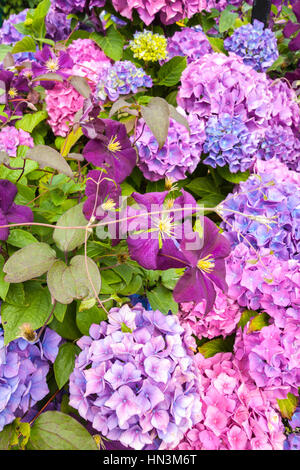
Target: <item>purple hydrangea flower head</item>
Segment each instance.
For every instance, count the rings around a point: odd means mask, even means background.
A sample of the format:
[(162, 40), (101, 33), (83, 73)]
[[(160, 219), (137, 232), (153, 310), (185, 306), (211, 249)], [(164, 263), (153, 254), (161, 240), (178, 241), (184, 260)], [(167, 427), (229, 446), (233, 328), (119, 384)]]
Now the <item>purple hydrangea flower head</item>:
[(274, 323), (264, 327), (259, 331), (255, 331), (249, 332), (247, 326), (242, 330), (238, 330), (234, 347), (235, 357), (239, 362), (241, 370), (247, 370), (259, 389), (262, 389), (273, 397), (273, 400), (286, 398), (288, 393), (292, 393), (297, 395), (300, 382), (300, 369), (299, 365), (300, 349), (300, 334), (299, 323), (292, 319), (286, 322), (285, 328), (278, 328)]
[(29, 133), (21, 129), (16, 129), (15, 127), (5, 126), (0, 131), (0, 151), (5, 152), (11, 157), (17, 157), (17, 152), (18, 146), (23, 145), (28, 147), (33, 148), (34, 144), (33, 140)]
[(47, 33), (46, 37), (55, 41), (59, 41), (67, 39), (71, 32), (71, 20), (67, 18), (68, 13), (56, 11), (52, 5), (49, 10), (45, 19), (45, 24)]
[(87, 175), (87, 181), (85, 193), (88, 197), (83, 206), (83, 212), (88, 221), (93, 215), (97, 220), (101, 220), (107, 216), (110, 211), (114, 211), (118, 207), (119, 197), (122, 194), (119, 186), (109, 179), (107, 179), (106, 174), (97, 170), (90, 170)]
[(186, 267), (184, 274), (179, 280), (174, 288), (173, 295), (175, 301), (180, 303), (192, 301), (196, 303), (206, 300), (205, 313), (211, 312), (216, 296), (215, 285), (225, 292), (227, 291), (227, 285), (225, 279), (225, 258), (229, 255), (230, 249), (230, 245), (227, 239), (219, 233), (219, 228), (208, 218), (204, 216), (201, 239), (198, 232), (187, 235), (182, 239), (179, 247), (169, 243), (164, 245), (159, 254), (159, 260), (158, 265), (159, 269), (165, 268), (181, 268)]
[(93, 8), (96, 7), (100, 7), (100, 8), (104, 6), (106, 0), (55, 0), (51, 3), (54, 9), (67, 14), (74, 13), (72, 14), (80, 13), (86, 10), (89, 11)]
[(299, 209), (300, 199), (299, 192), (300, 174), (290, 170), (281, 162), (274, 158), (268, 161), (257, 160), (255, 167), (255, 174), (250, 176), (247, 181), (240, 183), (233, 194), (229, 194), (225, 200), (219, 205), (220, 212), (224, 218), (222, 225), (227, 230), (230, 241), (235, 244), (241, 241), (247, 243), (243, 237), (247, 239), (255, 249), (260, 248), (270, 248), (279, 259), (299, 258), (300, 246), (299, 220), (300, 214)]
[[(137, 135), (139, 135), (136, 145), (139, 156), (138, 165), (147, 180), (155, 181), (166, 178), (172, 181), (176, 181), (184, 179), (187, 173), (193, 173), (197, 166), (200, 160), (202, 149), (202, 145), (205, 140), (204, 120), (199, 118), (195, 115), (187, 116), (190, 132), (184, 126), (171, 118), (166, 142), (160, 150), (159, 144), (151, 131), (141, 118), (137, 127)], [(179, 110), (180, 114), (184, 114), (183, 110)]]
[(277, 327), (283, 328), (289, 320), (300, 321), (299, 289), (300, 273), (299, 261), (295, 260), (283, 260), (279, 259), (266, 248), (259, 249), (259, 256), (244, 243), (240, 243), (234, 249), (226, 260), (226, 278), (228, 286), (228, 295), (233, 299), (242, 307), (252, 310), (262, 310), (268, 314), (273, 320)]
[(300, 435), (298, 434), (293, 433), (289, 434), (285, 442), (284, 443), (284, 450), (294, 450), (299, 451), (300, 449)]
[[(160, 312), (146, 311), (140, 303), (131, 309), (125, 304), (121, 309), (113, 308), (109, 313), (107, 327), (92, 325), (89, 338), (81, 339), (79, 345), (82, 351), (76, 360), (75, 368), (70, 377), (70, 405), (77, 409), (82, 417), (90, 421), (95, 429), (108, 439), (119, 441), (124, 446), (140, 450), (153, 443), (157, 436), (161, 444), (167, 441), (176, 446), (185, 431), (194, 425), (201, 413), (201, 407), (197, 395), (197, 376), (194, 372), (192, 353), (186, 343), (184, 332), (175, 316), (163, 316)], [(173, 344), (177, 344), (180, 348), (174, 349)], [(111, 324), (111, 317), (115, 318)], [(161, 322), (158, 317), (163, 317)]]
[[(17, 187), (13, 183), (8, 180), (0, 179), (0, 225), (7, 225), (11, 223), (33, 222), (33, 215), (32, 210), (28, 207), (15, 204), (14, 200), (17, 194)], [(0, 230), (0, 240), (7, 240), (9, 233), (9, 228), (1, 227)]]
[(250, 66), (260, 72), (266, 71), (277, 59), (279, 55), (277, 47), (277, 42), (275, 34), (269, 28), (264, 28), (264, 24), (258, 20), (254, 20), (253, 24), (250, 23), (237, 28), (231, 36), (225, 39), (224, 44), (225, 49), (234, 53), (242, 57), (245, 64)]
[(187, 57), (188, 63), (192, 62), (198, 59), (204, 55), (212, 52), (211, 46), (205, 34), (201, 31), (197, 31), (193, 28), (186, 27), (180, 31), (176, 32), (171, 38), (168, 38), (168, 43), (167, 47), (168, 55), (169, 60), (175, 56), (183, 56)]
[(83, 153), (84, 156), (87, 161), (98, 167), (109, 169), (110, 177), (113, 178), (116, 183), (121, 183), (132, 171), (136, 163), (136, 151), (132, 146), (127, 134), (125, 125), (122, 123), (108, 119), (104, 119), (104, 133), (99, 135), (100, 137), (89, 141), (84, 148)]
[(4, 20), (2, 26), (0, 30), (0, 44), (13, 44), (22, 39), (24, 35), (18, 31), (15, 27), (16, 24), (24, 22), (26, 19), (28, 9), (26, 9), (21, 12), (17, 14), (13, 14), (9, 16), (9, 18)]
[(209, 155), (204, 159), (203, 163), (211, 166), (214, 168), (228, 164), (231, 172), (235, 174), (238, 170), (243, 172), (252, 167), (255, 161), (255, 156), (258, 146), (260, 138), (259, 133), (251, 132), (240, 117), (233, 117), (226, 113), (219, 116), (211, 116), (208, 121), (205, 129), (206, 135), (206, 140), (203, 147), (203, 151)]
[(142, 87), (152, 88), (152, 80), (150, 76), (146, 74), (142, 68), (137, 68), (131, 61), (116, 61), (113, 65), (105, 67), (99, 75), (95, 96), (97, 100), (105, 101), (107, 98), (111, 101), (116, 101), (120, 95), (126, 95), (130, 93), (137, 93), (138, 89)]
[(218, 353), (212, 357), (206, 359), (200, 354), (196, 354), (195, 360), (199, 373), (200, 389), (199, 398), (202, 404), (202, 418), (192, 429), (187, 431), (176, 449), (188, 451), (193, 450), (283, 450), (283, 445), (285, 438), (283, 426), (277, 405), (264, 390), (259, 390), (247, 370), (241, 370), (238, 362), (232, 353)]
[(274, 157), (286, 164), (289, 169), (300, 172), (300, 138), (290, 127), (284, 126), (279, 124), (279, 125), (270, 126), (266, 131), (257, 153), (257, 157), (263, 160), (269, 160)]
[(58, 351), (58, 345), (62, 338), (55, 332), (51, 330), (46, 330), (45, 335), (42, 340), (35, 344), (31, 344), (22, 339), (18, 339), (11, 342), (5, 347), (4, 342), (3, 331), (0, 327), (0, 431), (17, 417), (21, 417), (37, 402), (46, 396), (49, 391), (46, 380), (46, 377), (49, 370), (49, 363), (54, 362)]

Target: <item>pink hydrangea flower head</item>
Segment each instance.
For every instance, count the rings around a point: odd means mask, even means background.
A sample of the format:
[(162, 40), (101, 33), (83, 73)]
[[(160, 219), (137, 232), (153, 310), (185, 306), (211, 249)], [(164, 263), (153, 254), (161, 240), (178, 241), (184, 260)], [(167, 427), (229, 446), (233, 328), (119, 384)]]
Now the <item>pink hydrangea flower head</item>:
[(17, 152), (18, 146), (21, 145), (28, 146), (29, 148), (33, 148), (34, 144), (33, 140), (29, 133), (21, 129), (17, 129), (14, 127), (10, 127), (6, 126), (0, 130), (0, 151), (6, 152), (10, 157), (17, 157)]

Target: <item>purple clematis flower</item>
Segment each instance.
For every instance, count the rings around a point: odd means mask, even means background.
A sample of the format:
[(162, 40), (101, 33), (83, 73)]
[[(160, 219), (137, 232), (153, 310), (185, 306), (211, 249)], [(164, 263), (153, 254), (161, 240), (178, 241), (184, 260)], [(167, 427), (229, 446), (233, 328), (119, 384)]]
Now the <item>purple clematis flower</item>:
[(290, 50), (294, 51), (298, 51), (300, 48), (300, 1), (296, 1), (296, 2), (292, 7), (292, 9), (297, 19), (298, 23), (294, 23), (291, 21), (288, 22), (283, 31), (284, 36), (288, 38), (292, 36), (293, 34), (297, 32), (295, 36), (290, 42), (288, 46)]
[(119, 122), (108, 119), (104, 119), (100, 122), (105, 125), (103, 134), (99, 133), (96, 138), (92, 140), (84, 147), (83, 154), (86, 160), (96, 166), (108, 170), (111, 178), (113, 178), (116, 183), (120, 183), (125, 180), (127, 176), (129, 176), (135, 166), (137, 156), (136, 151), (132, 146), (127, 134), (125, 125)]
[[(73, 61), (67, 52), (63, 51), (59, 52), (58, 57), (55, 54), (47, 44), (43, 49), (35, 54), (36, 62), (32, 62), (32, 67), (33, 77), (38, 77), (38, 76), (50, 73), (54, 73), (59, 75), (63, 78), (67, 78), (70, 74), (70, 70), (74, 65)], [(52, 87), (56, 84), (53, 82), (43, 81), (43, 86), (46, 88)]]
[(87, 181), (85, 193), (88, 197), (83, 207), (83, 212), (88, 221), (93, 216), (98, 220), (104, 219), (110, 212), (115, 210), (118, 206), (119, 201), (119, 197), (121, 194), (121, 190), (119, 186), (108, 178), (108, 177), (104, 172), (97, 170), (90, 170), (87, 176)]
[(33, 215), (32, 211), (29, 207), (18, 205), (13, 202), (15, 197), (17, 193), (17, 188), (11, 181), (1, 179), (0, 182), (0, 240), (7, 240), (9, 233), (9, 228), (1, 226), (6, 225), (14, 223), (33, 222)]
[[(5, 70), (0, 70), (0, 91), (5, 90), (0, 93), (0, 105), (5, 105), (4, 111), (10, 117), (13, 108), (15, 115), (23, 115), (23, 111), (27, 106), (27, 101), (24, 100), (24, 94), (29, 92), (28, 79), (24, 75), (20, 75), (16, 77), (13, 72)], [(6, 122), (7, 118), (3, 116), (0, 116), (0, 121)]]
[(181, 268), (186, 266), (185, 274), (178, 281), (173, 292), (173, 295), (176, 302), (186, 302), (193, 301), (197, 304), (204, 299), (206, 300), (206, 314), (212, 309), (216, 295), (214, 284), (222, 290), (226, 292), (227, 286), (225, 279), (225, 258), (230, 254), (230, 246), (229, 242), (224, 236), (220, 234), (217, 226), (208, 218), (204, 216), (203, 236), (200, 240), (199, 234), (195, 232), (193, 242), (198, 244), (199, 249), (188, 249), (192, 239), (183, 239), (178, 249), (170, 244), (163, 247), (159, 255), (158, 269), (163, 269), (167, 266), (175, 268)]
[(181, 190), (182, 194), (174, 199), (170, 197), (166, 198), (170, 193), (167, 191), (155, 193), (148, 193), (143, 195), (133, 192), (132, 197), (139, 205), (141, 209), (128, 208), (128, 216), (132, 217), (128, 225), (128, 230), (129, 234), (127, 242), (131, 258), (147, 269), (170, 269), (166, 260), (163, 267), (158, 268), (157, 259), (160, 249), (164, 246), (169, 246), (171, 250), (178, 251), (180, 241), (184, 238), (184, 232), (192, 232), (192, 226), (189, 218), (197, 209), (197, 204), (194, 198), (187, 191)]

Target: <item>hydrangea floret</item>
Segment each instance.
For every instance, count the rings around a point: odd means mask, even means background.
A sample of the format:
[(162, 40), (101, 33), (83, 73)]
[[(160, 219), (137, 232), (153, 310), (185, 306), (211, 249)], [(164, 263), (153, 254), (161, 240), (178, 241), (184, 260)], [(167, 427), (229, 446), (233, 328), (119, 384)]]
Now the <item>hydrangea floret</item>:
[(132, 51), (135, 58), (141, 59), (147, 62), (154, 62), (167, 59), (167, 41), (166, 37), (162, 35), (157, 33), (153, 33), (152, 31), (145, 30), (141, 32), (136, 32), (134, 35), (134, 39), (129, 42), (129, 46)]

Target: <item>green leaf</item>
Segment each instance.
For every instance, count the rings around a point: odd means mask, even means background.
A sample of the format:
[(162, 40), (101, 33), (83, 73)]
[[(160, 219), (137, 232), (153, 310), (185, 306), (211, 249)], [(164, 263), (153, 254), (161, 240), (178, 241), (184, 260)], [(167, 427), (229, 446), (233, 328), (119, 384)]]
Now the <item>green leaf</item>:
[(107, 56), (115, 61), (117, 61), (121, 59), (123, 52), (124, 40), (122, 36), (113, 24), (106, 31), (106, 36), (102, 36), (94, 31), (90, 35), (90, 39), (94, 41), (101, 48), (105, 54)]
[(62, 82), (64, 81), (61, 75), (51, 72), (43, 74), (36, 76), (37, 77), (33, 78), (33, 81), (55, 81)]
[(168, 87), (176, 85), (180, 81), (183, 70), (187, 67), (187, 58), (180, 56), (175, 56), (169, 61), (164, 64), (159, 70), (158, 75), (159, 85), (168, 86)]
[(27, 36), (16, 43), (15, 43), (15, 44), (11, 51), (12, 54), (23, 52), (36, 52), (36, 45), (34, 41), (31, 37)]
[(170, 121), (170, 110), (169, 105), (163, 98), (157, 97), (153, 97), (147, 106), (141, 106), (141, 114), (154, 136), (157, 140), (160, 148), (162, 148), (167, 138)]
[(75, 299), (83, 299), (87, 300), (92, 298), (99, 294), (101, 286), (101, 279), (99, 270), (96, 264), (91, 258), (86, 258), (80, 254), (71, 259), (70, 266), (66, 265), (63, 261), (59, 260), (54, 263), (47, 275), (47, 284), (52, 296), (58, 301), (63, 304), (69, 304)]
[(290, 393), (289, 392), (286, 399), (277, 399), (277, 400), (280, 410), (282, 417), (288, 419), (289, 421), (292, 417), (297, 407), (298, 403), (298, 397)]
[(91, 91), (91, 89), (87, 81), (84, 77), (78, 76), (72, 76), (69, 78), (70, 82), (77, 92), (82, 95), (86, 99), (90, 97)]
[(226, 53), (226, 51), (224, 47), (224, 40), (220, 38), (211, 37), (207, 36), (207, 37), (214, 52), (227, 54)]
[(70, 374), (71, 374), (74, 368), (76, 355), (79, 351), (79, 347), (72, 343), (66, 343), (59, 347), (59, 351), (54, 363), (54, 371), (55, 379), (59, 389), (60, 389), (68, 382)]
[(244, 172), (239, 171), (235, 173), (231, 173), (227, 165), (223, 167), (217, 167), (217, 171), (219, 175), (227, 181), (237, 184), (248, 179), (250, 175), (250, 171), (248, 170)]
[(232, 351), (232, 339), (233, 338), (229, 337), (225, 340), (222, 338), (217, 338), (210, 341), (208, 341), (202, 345), (198, 348), (199, 352), (206, 358), (212, 357), (216, 354), (220, 352), (228, 352)]
[[(94, 305), (93, 307), (87, 310), (81, 310), (78, 305), (76, 316), (76, 324), (80, 331), (84, 335), (89, 335), (89, 331), (90, 327), (93, 323), (98, 324), (102, 321), (104, 321), (108, 318), (106, 312), (102, 309)], [(113, 302), (111, 301), (104, 304), (106, 309), (109, 310), (113, 306)]]
[(0, 298), (5, 301), (10, 285), (11, 284), (5, 281), (4, 280), (5, 273), (3, 271), (3, 267), (5, 263), (4, 257), (0, 256)]
[(55, 331), (61, 336), (66, 339), (73, 341), (79, 339), (82, 335), (78, 328), (76, 324), (76, 305), (73, 303), (67, 306), (67, 310), (64, 316), (63, 321), (59, 321), (54, 317), (49, 326), (49, 327)]
[[(59, 249), (64, 252), (71, 251), (83, 244), (85, 240), (85, 229), (61, 229), (55, 228), (53, 235), (53, 239)], [(83, 203), (81, 203), (73, 207), (66, 212), (59, 218), (57, 222), (57, 226), (67, 227), (80, 226), (87, 227), (87, 221), (82, 211)], [(90, 234), (88, 232), (88, 237)]]
[(219, 23), (219, 32), (222, 33), (228, 31), (229, 29), (234, 27), (235, 21), (238, 17), (238, 14), (236, 13), (232, 13), (231, 11), (227, 10), (223, 10), (220, 16)]
[(165, 316), (171, 309), (172, 313), (178, 313), (178, 304), (174, 301), (172, 292), (165, 287), (160, 285), (152, 290), (147, 292), (147, 297), (153, 310), (158, 310), (162, 312)]
[(17, 283), (29, 280), (40, 276), (49, 270), (56, 258), (56, 253), (47, 243), (37, 242), (25, 246), (13, 254), (4, 265), (3, 271), (6, 273), (5, 280), (7, 282)]
[(250, 319), (258, 315), (258, 312), (251, 310), (246, 310), (244, 311), (243, 311), (238, 324), (237, 327), (239, 328), (240, 326), (243, 330), (244, 328)]
[(267, 69), (266, 73), (268, 73), (274, 70), (281, 70), (281, 67), (284, 62), (285, 62), (285, 58), (284, 57), (280, 55), (274, 63)]
[(260, 330), (264, 327), (269, 325), (269, 316), (267, 315), (268, 314), (264, 312), (256, 316), (250, 321), (247, 332), (248, 333), (255, 331), (259, 331)]
[(4, 428), (0, 434), (0, 450), (12, 450), (10, 449), (19, 450), (24, 450), (29, 438), (31, 429), (29, 423), (20, 422), (20, 418), (16, 418), (13, 422), (6, 426)]
[(61, 154), (51, 147), (44, 145), (38, 145), (28, 151), (26, 157), (37, 162), (38, 162), (40, 168), (50, 167), (67, 176), (73, 179), (73, 173), (70, 167), (64, 158)]
[(0, 44), (0, 62), (2, 62), (8, 53), (10, 53), (12, 49), (12, 46), (5, 44)]
[(69, 415), (56, 411), (48, 411), (41, 414), (32, 425), (30, 438), (26, 449), (33, 450), (79, 450), (83, 451), (92, 450), (97, 450), (97, 446), (93, 438), (81, 424)]
[(170, 290), (174, 290), (175, 286), (177, 283), (180, 277), (176, 269), (169, 269), (167, 270), (162, 272), (161, 277), (161, 281), (164, 287), (165, 287)]
[(19, 306), (21, 305), (25, 305), (25, 292), (24, 287), (22, 283), (18, 283), (20, 284), (10, 284), (8, 292), (5, 301), (10, 304)]
[(8, 239), (7, 238), (7, 243), (18, 248), (22, 248), (30, 244), (38, 242), (38, 241), (31, 233), (21, 229), (13, 229), (15, 230), (11, 230)]
[(30, 324), (31, 328), (35, 330), (41, 327), (46, 322), (51, 310), (51, 299), (48, 290), (38, 287), (34, 288), (31, 282), (30, 284), (25, 287), (25, 305), (13, 305), (6, 302), (2, 303), (1, 310), (1, 317), (4, 330), (4, 334), (5, 344), (7, 344), (13, 340), (20, 336), (20, 329), (23, 324), (26, 323)]
[(197, 195), (202, 196), (207, 196), (207, 194), (220, 194), (221, 197), (221, 195), (218, 190), (218, 189), (213, 181), (207, 177), (200, 177), (196, 178), (193, 178), (191, 182), (186, 185), (186, 189), (187, 188), (191, 191)]
[(56, 302), (55, 308), (53, 312), (55, 317), (58, 321), (63, 322), (64, 318), (65, 315), (67, 310), (67, 306), (66, 304), (64, 305), (58, 302)]

